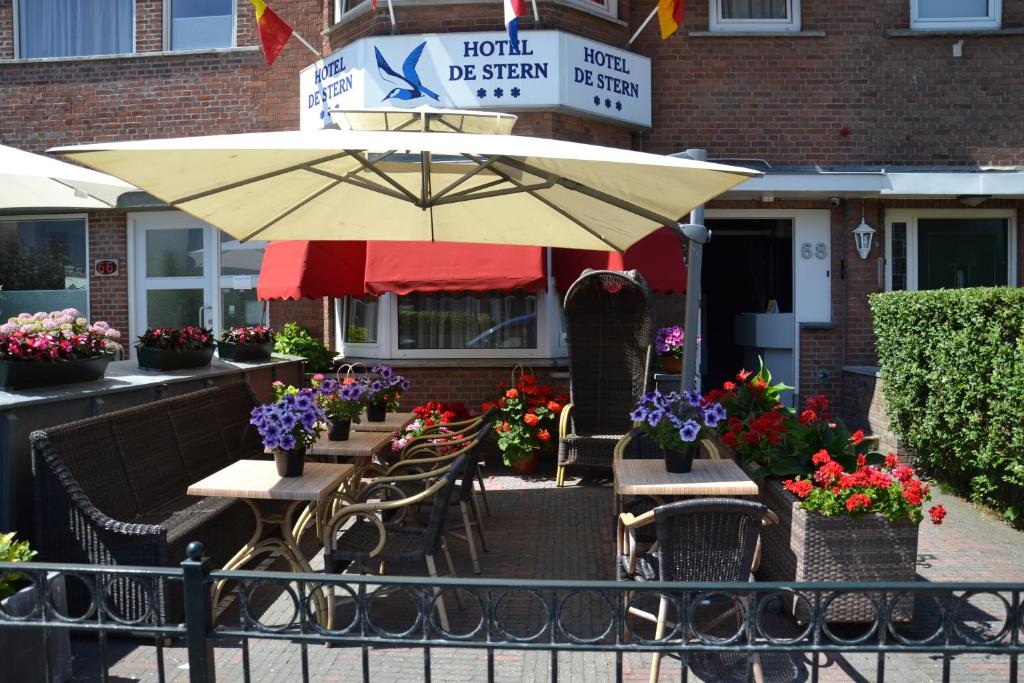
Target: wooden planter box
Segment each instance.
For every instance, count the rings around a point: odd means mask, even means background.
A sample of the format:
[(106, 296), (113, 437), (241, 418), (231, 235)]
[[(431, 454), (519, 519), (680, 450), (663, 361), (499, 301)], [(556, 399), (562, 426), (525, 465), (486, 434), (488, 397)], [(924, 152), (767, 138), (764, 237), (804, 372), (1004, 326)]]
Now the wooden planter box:
[[(0, 652), (4, 652), (3, 680), (16, 681), (37, 681), (41, 683), (63, 683), (72, 677), (72, 663), (69, 630), (64, 628), (29, 629), (7, 628), (0, 630)], [(10, 619), (27, 618), (35, 612), (34, 621), (42, 617), (37, 611), (42, 603), (38, 588), (33, 583), (0, 602), (0, 608)], [(67, 615), (68, 611), (65, 580), (63, 575), (52, 572), (47, 577), (49, 600), (59, 613)]]
[[(762, 531), (762, 555), (759, 577), (766, 581), (801, 582), (914, 582), (918, 540), (918, 526), (908, 521), (892, 523), (880, 515), (866, 515), (857, 522), (846, 516), (826, 517), (815, 512), (805, 512), (798, 507), (799, 499), (784, 489), (779, 479), (767, 479), (759, 482), (760, 498), (779, 518), (779, 524), (765, 526)], [(867, 597), (850, 595), (838, 598), (831, 602), (826, 613), (828, 623), (871, 623), (877, 618), (875, 609)], [(913, 601), (908, 595), (898, 596), (891, 593), (885, 597), (887, 604), (897, 598), (891, 621), (906, 622), (913, 618)], [(790, 608), (799, 621), (810, 619), (808, 602), (791, 600)]]
[(103, 377), (108, 365), (114, 357), (113, 353), (90, 358), (44, 362), (0, 361), (0, 388), (18, 390), (65, 384), (99, 380)]

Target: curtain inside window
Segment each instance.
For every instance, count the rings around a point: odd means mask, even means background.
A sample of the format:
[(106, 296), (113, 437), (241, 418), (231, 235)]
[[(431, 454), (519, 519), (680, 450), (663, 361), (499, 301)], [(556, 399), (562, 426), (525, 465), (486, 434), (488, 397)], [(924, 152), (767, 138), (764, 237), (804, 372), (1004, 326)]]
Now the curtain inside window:
[(18, 5), (19, 19), (20, 58), (31, 58), (123, 54), (131, 53), (133, 49), (134, 0), (21, 0)]
[(399, 297), (398, 344), (399, 349), (530, 349), (537, 347), (537, 298), (535, 294), (517, 293), (468, 293), (417, 293)]
[(986, 17), (989, 13), (989, 0), (918, 0), (918, 18), (925, 19), (970, 18)]
[(722, 19), (788, 19), (788, 6), (789, 0), (720, 0), (722, 4)]

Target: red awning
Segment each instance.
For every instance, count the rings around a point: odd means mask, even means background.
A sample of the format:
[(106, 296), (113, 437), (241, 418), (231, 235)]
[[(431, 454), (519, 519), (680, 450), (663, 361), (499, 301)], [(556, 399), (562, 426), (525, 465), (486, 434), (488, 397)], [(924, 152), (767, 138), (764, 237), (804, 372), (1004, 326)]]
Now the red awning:
[(369, 242), (291, 241), (270, 243), (265, 254), (258, 287), (259, 299), (339, 297), (346, 295), (380, 294), (387, 292), (406, 294), (415, 291), (510, 291), (520, 289), (535, 291), (546, 288), (545, 250), (541, 247), (455, 243), (373, 241)]
[(678, 234), (670, 228), (662, 228), (635, 244), (624, 253), (554, 248), (552, 258), (552, 267), (557, 291), (564, 293), (586, 268), (598, 270), (638, 270), (653, 291), (664, 293), (686, 292), (686, 269), (683, 259), (683, 248)]

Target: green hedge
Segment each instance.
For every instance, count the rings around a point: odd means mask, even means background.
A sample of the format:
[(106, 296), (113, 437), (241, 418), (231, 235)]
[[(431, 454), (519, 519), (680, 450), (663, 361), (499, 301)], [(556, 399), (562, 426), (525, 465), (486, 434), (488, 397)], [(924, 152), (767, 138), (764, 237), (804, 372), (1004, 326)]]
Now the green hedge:
[(1024, 288), (978, 288), (875, 294), (870, 297), (888, 416), (897, 435), (919, 454), (915, 463), (965, 496), (1001, 510), (1010, 521), (1022, 522), (1024, 514)]

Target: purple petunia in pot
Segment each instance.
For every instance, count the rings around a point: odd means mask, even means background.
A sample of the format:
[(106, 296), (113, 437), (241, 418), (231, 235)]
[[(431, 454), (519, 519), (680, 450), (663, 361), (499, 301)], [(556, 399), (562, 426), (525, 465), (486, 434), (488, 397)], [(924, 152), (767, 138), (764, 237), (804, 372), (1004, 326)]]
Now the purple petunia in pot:
[(316, 392), (308, 387), (293, 393), (286, 393), (273, 403), (258, 406), (252, 410), (250, 423), (256, 427), (264, 446), (273, 452), (280, 476), (299, 476), (302, 472), (305, 452), (325, 428), (326, 415), (316, 400)]
[(690, 471), (692, 462), (700, 447), (700, 441), (713, 435), (717, 426), (728, 417), (725, 408), (720, 403), (707, 401), (699, 392), (691, 391), (663, 393), (656, 389), (642, 397), (630, 415), (636, 426), (661, 447), (664, 454), (667, 471), (680, 473)]

